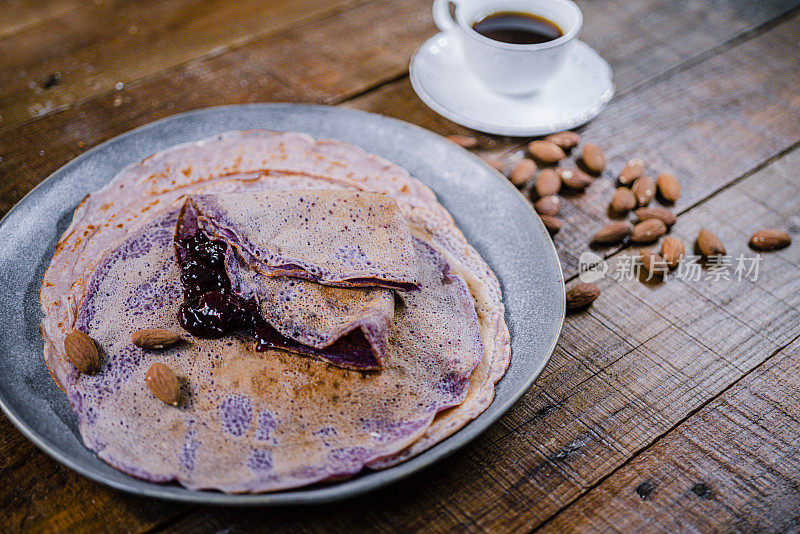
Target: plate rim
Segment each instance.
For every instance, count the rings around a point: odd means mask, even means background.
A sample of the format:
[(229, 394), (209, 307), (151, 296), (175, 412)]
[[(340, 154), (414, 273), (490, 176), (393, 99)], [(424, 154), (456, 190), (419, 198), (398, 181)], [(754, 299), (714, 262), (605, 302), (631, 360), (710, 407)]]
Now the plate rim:
[[(160, 484), (142, 480), (122, 472), (125, 481), (131, 481), (136, 487), (113, 480), (71, 458), (69, 454), (36, 433), (6, 400), (6, 393), (0, 384), (0, 409), (25, 437), (54, 460), (89, 479), (127, 494), (149, 497), (168, 501), (198, 504), (248, 506), (306, 505), (335, 502), (361, 495), (407, 478), (442, 460), (467, 445), (484, 432), (509, 410), (532, 386), (551, 358), (563, 328), (566, 308), (565, 286), (562, 266), (552, 239), (530, 203), (502, 174), (472, 152), (455, 146), (476, 163), (491, 171), (508, 188), (512, 189), (530, 210), (540, 230), (547, 237), (547, 251), (555, 261), (557, 279), (560, 290), (560, 312), (553, 337), (545, 351), (547, 355), (516, 392), (496, 407), (494, 413), (488, 414), (484, 411), (457, 431), (418, 455), (393, 467), (361, 474), (344, 481), (273, 492), (250, 494), (229, 494), (211, 490), (191, 490), (176, 484)], [(399, 119), (361, 110), (331, 106), (295, 103), (249, 103), (204, 107), (168, 116), (147, 123), (104, 141), (72, 159), (54, 171), (22, 197), (0, 220), (0, 232), (4, 229), (10, 219), (32, 202), (48, 182), (59, 180), (58, 176), (104, 149), (108, 145), (126, 138), (142, 135), (164, 123), (184, 119), (189, 116), (235, 109), (252, 108), (329, 111), (364, 115), (370, 120), (387, 121), (449, 143), (445, 137), (419, 126)], [(481, 425), (473, 424), (482, 416)], [(486, 410), (497, 402), (495, 398)]]

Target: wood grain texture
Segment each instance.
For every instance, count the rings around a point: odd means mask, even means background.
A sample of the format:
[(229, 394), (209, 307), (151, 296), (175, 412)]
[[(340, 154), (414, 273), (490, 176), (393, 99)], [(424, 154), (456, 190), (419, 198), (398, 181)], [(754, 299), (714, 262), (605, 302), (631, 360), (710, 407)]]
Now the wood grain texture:
[[(364, 5), (355, 5), (332, 16), (271, 37), (256, 39), (242, 47), (192, 61), (133, 82), (126, 82), (123, 91), (99, 91), (96, 96), (62, 111), (44, 114), (39, 120), (8, 128), (8, 121), (0, 121), (0, 173), (16, 176), (14, 180), (0, 182), (0, 215), (49, 174), (85, 150), (116, 135), (156, 119), (191, 109), (215, 105), (254, 102), (293, 101), (334, 104), (404, 74), (414, 48), (435, 32), (427, 0), (377, 0)], [(596, 46), (617, 71), (615, 79), (619, 93), (644, 84), (719, 48), (791, 9), (796, 2), (749, 2), (718, 6), (700, 3), (687, 10), (678, 9), (673, 2), (655, 0), (631, 2), (616, 0), (605, 3), (582, 3), (588, 21), (582, 35), (587, 42)], [(433, 113), (406, 87), (394, 96), (394, 115), (441, 132), (466, 131)], [(661, 32), (630, 33), (627, 29), (645, 19), (663, 22)], [(482, 136), (483, 143), (499, 152), (516, 145), (505, 140)], [(607, 45), (608, 36), (627, 35), (625, 47)], [(62, 84), (49, 89), (67, 102), (72, 102)], [(392, 88), (373, 94), (382, 99)], [(649, 69), (640, 69), (639, 61), (651, 63)], [(567, 223), (567, 228), (583, 223), (578, 219)]]
[[(7, 127), (44, 114), (70, 103), (113, 89), (116, 85), (144, 77), (206, 54), (217, 53), (239, 45), (257, 36), (273, 34), (297, 23), (340, 8), (349, 0), (240, 0), (236, 2), (213, 0), (198, 2), (187, 0), (144, 0), (135, 2), (116, 1), (100, 2), (83, 2), (78, 8), (66, 10), (55, 16), (0, 40), (0, 55), (4, 60), (0, 65), (0, 107), (3, 111), (0, 127)], [(50, 78), (57, 84), (50, 86)]]
[[(607, 154), (607, 171), (581, 194), (562, 192), (563, 201), (559, 216), (566, 224), (554, 239), (566, 276), (576, 275), (579, 255), (587, 249), (591, 236), (610, 220), (606, 210), (616, 186), (616, 178), (627, 160), (638, 156), (646, 160), (651, 177), (660, 171), (672, 171), (679, 179), (684, 191), (677, 203), (669, 208), (680, 212), (795, 144), (800, 137), (800, 103), (792, 80), (800, 79), (800, 55), (784, 52), (796, 47), (796, 36), (800, 34), (800, 17), (794, 16), (769, 30), (671, 76), (615, 99), (604, 113), (580, 131), (583, 139), (598, 142)], [(408, 80), (403, 79), (349, 102), (348, 106), (402, 118), (447, 135), (461, 129), (430, 111), (416, 98)], [(516, 141), (496, 142), (479, 153), (512, 161), (524, 156)], [(530, 186), (523, 191), (530, 195)]]
[[(8, 530), (68, 530), (285, 531), (510, 530), (574, 525), (609, 529), (602, 518), (625, 519), (630, 526), (701, 527), (700, 518), (707, 510), (715, 524), (759, 528), (756, 513), (785, 514), (774, 526), (790, 528), (797, 500), (790, 480), (797, 477), (795, 462), (775, 469), (766, 459), (791, 453), (790, 446), (758, 428), (758, 420), (726, 411), (699, 424), (695, 418), (755, 377), (784, 354), (800, 330), (800, 249), (796, 245), (765, 257), (760, 280), (753, 283), (603, 282), (604, 292), (590, 311), (569, 317), (555, 353), (538, 382), (509, 413), (468, 448), (411, 479), (350, 502), (313, 508), (251, 511), (191, 508), (126, 496), (91, 482), (50, 460), (0, 416), (0, 509), (9, 511)], [(604, 210), (613, 190), (613, 176), (632, 155), (644, 157), (655, 170), (670, 169), (680, 177), (685, 191), (676, 208), (684, 213), (672, 232), (690, 243), (701, 225), (713, 227), (733, 253), (744, 252), (752, 226), (784, 226), (796, 236), (800, 231), (797, 153), (791, 153), (753, 176), (741, 177), (799, 142), (797, 83), (800, 59), (793, 53), (800, 30), (795, 2), (614, 0), (580, 3), (588, 20), (582, 36), (613, 64), (619, 96), (605, 113), (581, 133), (606, 148), (610, 169), (583, 194), (566, 197), (562, 214), (567, 224), (555, 240), (569, 276), (589, 237), (607, 218)], [(67, 64), (101, 50), (117, 50), (120, 57), (97, 60), (97, 78), (108, 83), (115, 71), (132, 74), (122, 91), (58, 84), (33, 97), (0, 76), (0, 211), (4, 213), (32, 186), (87, 148), (134, 127), (177, 112), (215, 104), (283, 100), (336, 104), (358, 96), (346, 105), (394, 116), (446, 134), (467, 131), (433, 114), (415, 97), (404, 75), (412, 50), (434, 31), (427, 0), (352, 2), (308, 18), (277, 14), (270, 29), (255, 25), (233, 27), (230, 40), (223, 34), (238, 6), (206, 1), (198, 11), (138, 21), (135, 36), (111, 35), (78, 20), (96, 42), (89, 51), (57, 51), (57, 59)], [(0, 18), (0, 48), (29, 31), (28, 51), (45, 50), (67, 34), (77, 48), (84, 36), (54, 27), (54, 20), (74, 20), (77, 12), (106, 14), (116, 2), (73, 5), (67, 0), (58, 0), (51, 11), (19, 8), (19, 17)], [(699, 453), (720, 448), (729, 438), (751, 444), (758, 454), (726, 448), (745, 465), (720, 465), (726, 455), (716, 456), (709, 498), (681, 523), (677, 492), (692, 480), (690, 495), (706, 494), (693, 480), (713, 467)], [(178, 35), (187, 28), (201, 28), (218, 20), (212, 36), (228, 48), (212, 51), (196, 40), (169, 42), (165, 58), (140, 58), (136, 35)], [(10, 124), (4, 101), (9, 86), (18, 91), (9, 101), (20, 110), (44, 95), (61, 103), (36, 118)], [(636, 516), (622, 518), (634, 480), (633, 497), (640, 499), (637, 487), (651, 479), (657, 489), (648, 494), (666, 496)], [(501, 155), (507, 163), (521, 157), (520, 140), (481, 136), (481, 154)], [(693, 470), (669, 461), (661, 443), (678, 443), (683, 427), (696, 445), (684, 457)], [(792, 437), (794, 411), (784, 408), (769, 420)], [(779, 484), (780, 498), (771, 500), (767, 485), (742, 483), (751, 475)], [(772, 394), (780, 407), (795, 399), (763, 385), (761, 396)], [(117, 22), (152, 3), (126, 5)], [(721, 501), (720, 490), (730, 488), (733, 498)], [(187, 4), (176, 0), (163, 5), (179, 8)], [(745, 425), (740, 432), (724, 416)], [(24, 60), (38, 68), (35, 53)], [(3, 20), (28, 21), (13, 27)], [(56, 36), (39, 35), (49, 27)], [(668, 472), (654, 470), (675, 464)]]

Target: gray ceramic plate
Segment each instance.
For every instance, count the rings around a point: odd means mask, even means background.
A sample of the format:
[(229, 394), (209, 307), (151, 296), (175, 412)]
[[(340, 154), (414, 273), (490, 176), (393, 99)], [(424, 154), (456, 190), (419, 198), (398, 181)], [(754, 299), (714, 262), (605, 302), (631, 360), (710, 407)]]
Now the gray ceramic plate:
[[(187, 502), (247, 505), (318, 503), (357, 495), (414, 473), (468, 443), (501, 416), (527, 390), (544, 367), (557, 341), (564, 315), (564, 286), (559, 261), (547, 232), (526, 201), (509, 182), (475, 156), (435, 134), (404, 122), (362, 112), (317, 106), (279, 104), (222, 107), (194, 111), (164, 119), (119, 136), (83, 154), (53, 174), (13, 208), (0, 225), (0, 405), (8, 417), (33, 442), (56, 460), (92, 479), (130, 493)], [(37, 329), (40, 321), (39, 287), (57, 240), (68, 225), (76, 205), (88, 193), (100, 188), (125, 166), (174, 145), (211, 136), (224, 131), (254, 128), (305, 132), (317, 138), (334, 138), (350, 142), (398, 164), (432, 188), (469, 240), (500, 278), (512, 340), (511, 366), (497, 387), (495, 400), (483, 414), (460, 431), (414, 459), (384, 471), (369, 472), (337, 484), (261, 495), (227, 495), (215, 492), (191, 491), (176, 485), (159, 485), (135, 479), (110, 467), (83, 446), (73, 414), (66, 399), (50, 378), (42, 357), (43, 344)]]

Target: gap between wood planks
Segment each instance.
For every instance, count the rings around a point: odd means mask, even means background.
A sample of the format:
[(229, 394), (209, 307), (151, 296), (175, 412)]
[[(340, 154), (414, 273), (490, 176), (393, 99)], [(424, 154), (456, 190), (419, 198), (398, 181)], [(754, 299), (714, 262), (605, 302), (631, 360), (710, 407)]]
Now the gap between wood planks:
[[(618, 466), (603, 476), (560, 508), (534, 529), (543, 528), (561, 513), (620, 470), (624, 468), (710, 404), (719, 398), (755, 371), (761, 368), (800, 337), (797, 335), (777, 348), (759, 363), (726, 386), (722, 390), (693, 409), (677, 422), (645, 445), (639, 448)], [(758, 36), (800, 13), (799, 6), (748, 31), (744, 32), (705, 52), (686, 60), (649, 80), (638, 84), (619, 94), (618, 98), (633, 93), (652, 82), (669, 78), (743, 42)], [(720, 193), (734, 186), (800, 146), (799, 141), (756, 165), (734, 179), (680, 210), (677, 214), (684, 214), (704, 204)], [(177, 514), (145, 531), (151, 533), (163, 531), (196, 511), (198, 507), (194, 506)], [(373, 86), (343, 99), (342, 103), (367, 94), (389, 84), (402, 80), (408, 75), (406, 71), (390, 79), (379, 82)], [(666, 328), (674, 327), (699, 345), (718, 355), (718, 353), (671, 321), (665, 318), (669, 324)], [(629, 354), (663, 332), (663, 328), (624, 353)], [(626, 248), (620, 248), (611, 252), (604, 257), (612, 259)], [(519, 149), (527, 143), (522, 143), (501, 153), (507, 154)], [(523, 426), (530, 421), (526, 420), (502, 435), (505, 435)], [(574, 386), (573, 390), (591, 378), (590, 376)], [(567, 282), (574, 280), (578, 275), (568, 277)], [(632, 296), (644, 304), (637, 295)], [(593, 372), (592, 376), (597, 375), (601, 370)]]

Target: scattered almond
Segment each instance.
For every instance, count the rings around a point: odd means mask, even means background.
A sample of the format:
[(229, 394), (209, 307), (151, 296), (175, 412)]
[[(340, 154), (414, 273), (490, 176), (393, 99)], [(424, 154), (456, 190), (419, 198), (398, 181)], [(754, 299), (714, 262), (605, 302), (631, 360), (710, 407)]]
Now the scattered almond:
[(680, 197), (681, 192), (681, 188), (680, 184), (675, 176), (669, 173), (660, 173), (657, 177), (656, 182), (658, 191), (660, 195), (666, 202), (673, 203)]
[(759, 230), (750, 238), (750, 245), (753, 249), (761, 251), (770, 251), (779, 249), (791, 245), (791, 236), (783, 231), (773, 228)]
[(646, 206), (652, 201), (655, 195), (655, 185), (652, 179), (646, 176), (642, 176), (633, 183), (631, 190), (637, 199), (638, 206)]
[(582, 156), (583, 163), (588, 170), (595, 174), (600, 174), (605, 168), (606, 162), (604, 154), (602, 150), (599, 146), (593, 143), (586, 143), (583, 149)]
[(588, 307), (600, 295), (601, 291), (595, 284), (585, 283), (579, 283), (566, 291), (566, 310), (570, 312), (582, 309)]
[(478, 139), (474, 137), (462, 135), (454, 134), (447, 136), (448, 139), (456, 144), (465, 148), (474, 148), (478, 146)]
[(668, 226), (672, 226), (676, 221), (676, 217), (672, 212), (665, 208), (658, 206), (652, 207), (643, 207), (635, 210), (634, 213), (639, 220), (642, 221), (650, 219), (659, 219)]
[(556, 145), (565, 150), (573, 149), (580, 142), (580, 137), (577, 133), (570, 131), (564, 131), (549, 135), (544, 139)]
[(553, 216), (549, 215), (540, 214), (539, 216), (548, 231), (551, 235), (555, 235), (560, 231), (563, 226), (563, 222), (559, 219)]
[(659, 219), (649, 219), (639, 223), (634, 226), (631, 236), (631, 241), (638, 244), (643, 244), (652, 243), (667, 232), (666, 224)]
[(566, 157), (566, 155), (563, 149), (550, 141), (536, 140), (528, 144), (528, 150), (534, 158), (544, 163), (555, 163)]
[(635, 208), (637, 203), (637, 201), (633, 193), (628, 188), (622, 187), (616, 188), (616, 190), (612, 198), (610, 206), (613, 212), (617, 214), (622, 215)]
[(167, 348), (181, 342), (183, 339), (179, 334), (165, 329), (144, 329), (132, 333), (132, 342), (137, 346), (141, 348), (150, 350)]
[(526, 158), (518, 162), (514, 167), (511, 173), (510, 178), (513, 184), (519, 187), (524, 185), (531, 179), (532, 179), (536, 171), (537, 167), (535, 162)]
[(659, 276), (664, 276), (668, 270), (666, 261), (657, 253), (644, 249), (640, 251), (641, 257), (642, 265), (649, 274), (648, 279)]
[(702, 228), (699, 232), (697, 239), (697, 246), (702, 255), (707, 257), (726, 254), (726, 250), (720, 239), (712, 232), (704, 228)]
[(542, 215), (548, 215), (552, 216), (556, 215), (560, 207), (560, 199), (556, 196), (550, 195), (541, 198), (534, 203), (534, 207), (537, 212)]
[(685, 244), (679, 239), (671, 236), (667, 236), (662, 243), (661, 250), (661, 255), (666, 262), (671, 268), (675, 268), (682, 260), (685, 256)]
[(145, 380), (148, 387), (155, 396), (162, 401), (173, 406), (178, 406), (180, 399), (180, 386), (176, 375), (169, 367), (159, 362), (155, 362), (150, 367), (146, 373)]
[(600, 229), (591, 239), (591, 244), (598, 245), (611, 245), (620, 243), (633, 232), (633, 225), (628, 221), (617, 221), (609, 224)]
[(628, 185), (640, 177), (641, 177), (645, 167), (644, 161), (639, 158), (633, 158), (627, 162), (625, 166), (620, 173), (619, 182), (624, 185)]
[(537, 175), (535, 188), (536, 192), (539, 197), (543, 197), (558, 193), (561, 187), (561, 180), (553, 169), (544, 169)]
[(589, 175), (577, 169), (567, 169), (559, 168), (555, 170), (565, 187), (575, 190), (582, 190), (594, 181)]
[(66, 356), (70, 360), (77, 370), (84, 374), (95, 374), (99, 369), (99, 351), (94, 341), (85, 333), (79, 330), (74, 330), (65, 336), (64, 345)]

